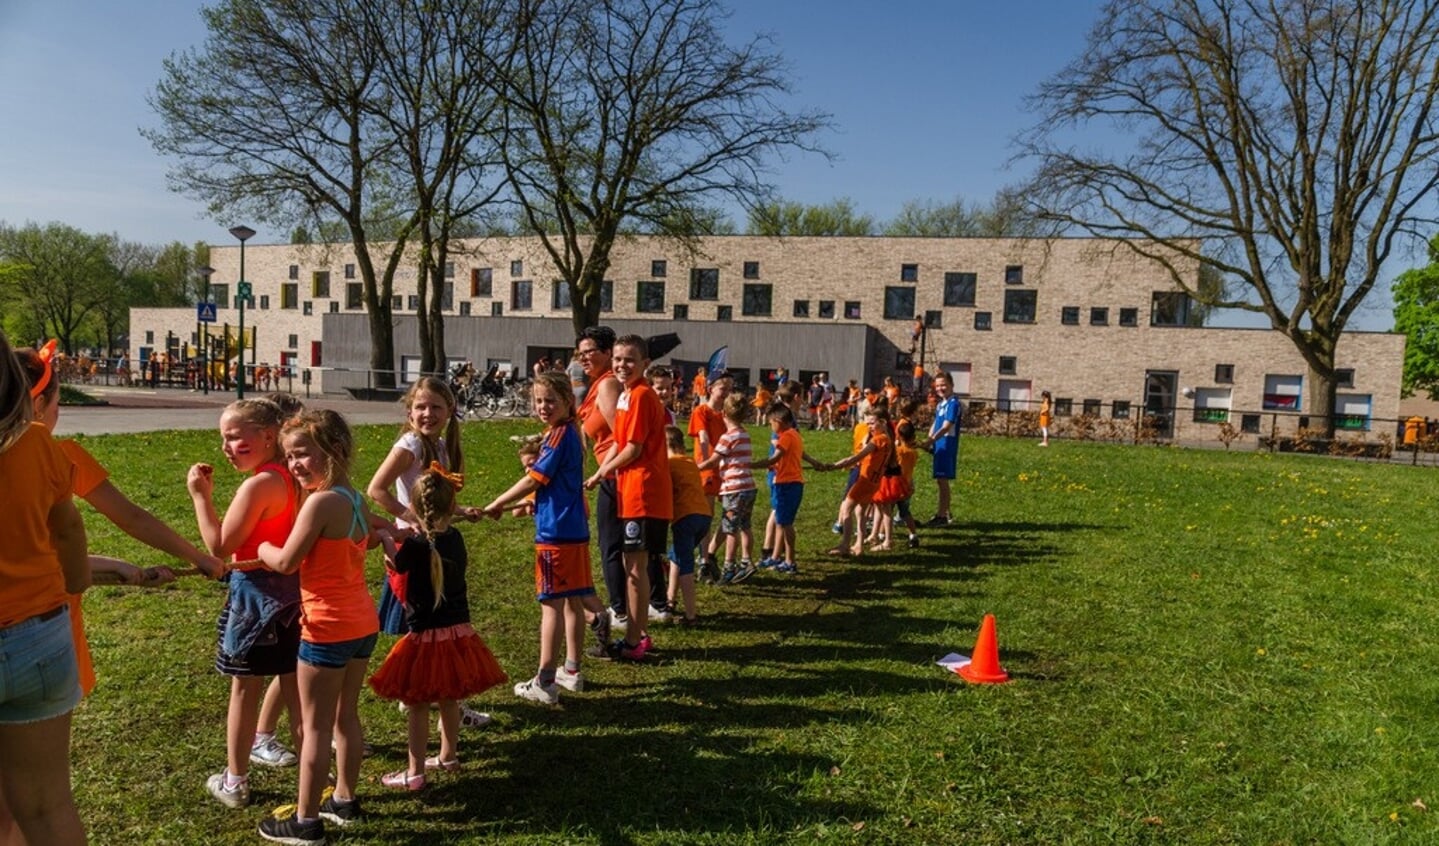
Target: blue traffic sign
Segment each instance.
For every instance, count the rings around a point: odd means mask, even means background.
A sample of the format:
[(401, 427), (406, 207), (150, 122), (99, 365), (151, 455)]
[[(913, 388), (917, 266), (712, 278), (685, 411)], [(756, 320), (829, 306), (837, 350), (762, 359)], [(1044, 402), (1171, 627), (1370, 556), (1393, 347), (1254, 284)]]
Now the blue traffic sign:
[(197, 322), (206, 323), (212, 323), (216, 322), (216, 303), (202, 302), (197, 304)]

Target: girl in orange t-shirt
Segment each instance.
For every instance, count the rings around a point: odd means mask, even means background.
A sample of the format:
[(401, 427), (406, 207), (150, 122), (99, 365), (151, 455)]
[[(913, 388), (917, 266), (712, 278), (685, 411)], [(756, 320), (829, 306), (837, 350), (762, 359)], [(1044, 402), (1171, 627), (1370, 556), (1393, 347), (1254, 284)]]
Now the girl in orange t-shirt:
[(840, 519), (842, 537), (841, 544), (829, 550), (828, 554), (839, 556), (860, 555), (863, 549), (863, 518), (865, 510), (871, 505), (881, 482), (891, 447), (891, 440), (888, 434), (887, 412), (882, 406), (872, 405), (865, 411), (864, 420), (867, 431), (865, 441), (854, 454), (829, 465), (829, 469), (844, 469), (858, 464), (859, 471), (856, 480), (850, 487), (841, 506)]
[[(380, 628), (377, 608), (367, 588), (365, 572), (366, 550), (380, 541), (371, 531), (372, 516), (348, 478), (354, 442), (347, 423), (334, 410), (308, 410), (284, 423), (281, 438), (289, 471), (308, 494), (286, 539), (260, 542), (257, 555), (267, 568), (283, 574), (299, 573), (301, 638), (296, 675), (303, 721), (298, 795), (294, 817), (267, 817), (260, 825), (261, 834), (272, 841), (324, 839), (322, 818), (343, 826), (361, 817), (356, 791), (364, 742), (357, 704)], [(327, 779), (333, 738), (337, 759), (334, 794), (321, 801)]]

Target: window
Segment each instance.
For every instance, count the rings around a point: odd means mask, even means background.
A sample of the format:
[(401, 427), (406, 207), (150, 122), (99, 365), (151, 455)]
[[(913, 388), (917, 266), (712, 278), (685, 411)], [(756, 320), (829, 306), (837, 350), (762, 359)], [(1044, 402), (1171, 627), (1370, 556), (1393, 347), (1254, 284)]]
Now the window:
[(311, 294), (313, 298), (328, 298), (331, 296), (330, 289), (330, 275), (328, 271), (316, 271), (312, 273), (312, 289)]
[(861, 319), (861, 301), (845, 301), (844, 306), (844, 315), (845, 319), (853, 320), (857, 320)]
[(504, 312), (504, 307), (502, 302), (498, 301), (492, 301), (491, 306), (491, 316), (498, 317), (503, 316)]
[(1265, 375), (1262, 409), (1267, 410), (1279, 410), (1298, 411), (1301, 407), (1302, 375)]
[(1008, 265), (1005, 269), (1004, 279), (1006, 285), (1016, 285), (1023, 284), (1023, 269), (1022, 265)]
[(492, 297), (492, 268), (471, 268), (470, 289), (470, 297)]
[(1354, 369), (1350, 368), (1336, 369), (1335, 374), (1335, 379), (1336, 387), (1345, 388), (1354, 388)]
[(1064, 325), (1079, 325), (1080, 321), (1080, 309), (1076, 306), (1066, 306), (1061, 308), (1061, 323)]
[(557, 311), (570, 309), (572, 304), (572, 300), (568, 285), (562, 280), (556, 280), (552, 281), (552, 300), (551, 305), (552, 309)]
[(1035, 323), (1037, 308), (1037, 292), (1032, 289), (1014, 289), (1005, 291), (1005, 300), (1004, 323)]
[(522, 276), (524, 273), (522, 260), (512, 260), (510, 264), (510, 276), (515, 277)]
[(969, 396), (971, 389), (971, 382), (972, 368), (970, 363), (942, 362), (938, 365), (940, 370), (949, 374), (953, 384), (955, 394), (961, 396)]
[(1068, 417), (1073, 415), (1073, 402), (1072, 398), (1054, 398), (1053, 403), (1053, 415), (1059, 417)]
[(1216, 364), (1215, 369), (1214, 382), (1221, 384), (1232, 384), (1234, 380), (1234, 364)]
[(315, 367), (322, 366), (322, 341), (311, 341), (311, 347), (310, 366)]
[(288, 335), (288, 340), (287, 347), (291, 349), (297, 348), (298, 344), (298, 335), (294, 334)]
[(1255, 434), (1260, 432), (1261, 419), (1259, 414), (1245, 414), (1241, 416), (1241, 432)]
[(810, 300), (795, 300), (793, 303), (793, 317), (800, 318), (808, 318), (810, 314)]
[(153, 345), (154, 341), (154, 332), (151, 330), (147, 330), (145, 333), (145, 343), (148, 345)]
[(1101, 412), (1102, 405), (1100, 400), (1096, 399), (1085, 399), (1082, 404), (1082, 414), (1085, 416), (1098, 416)]
[(1112, 403), (1111, 417), (1115, 419), (1128, 419), (1130, 416), (1131, 403), (1129, 401), (1117, 400)]
[(298, 283), (285, 283), (281, 285), (281, 309), (294, 309), (298, 307)]
[(696, 268), (691, 270), (690, 277), (690, 291), (689, 300), (707, 300), (712, 301), (718, 299), (719, 270), (714, 268)]
[(907, 351), (897, 350), (894, 369), (899, 372), (906, 375), (911, 374), (914, 366), (913, 355)]
[(1221, 423), (1228, 420), (1231, 403), (1231, 388), (1197, 388), (1193, 398), (1194, 402), (1193, 421), (1201, 423)]
[(1001, 375), (1017, 375), (1017, 356), (1000, 356), (998, 364), (998, 373)]
[(760, 266), (758, 261), (744, 261), (742, 269), (743, 278), (748, 279), (760, 279)]
[(884, 291), (884, 319), (891, 320), (903, 319), (910, 320), (915, 316), (915, 288), (907, 286), (887, 286)]
[(1094, 307), (1090, 309), (1090, 325), (1101, 326), (1109, 325), (1108, 307)]
[(746, 316), (767, 317), (772, 315), (772, 285), (768, 284), (753, 283), (743, 285), (742, 292), (742, 314)]
[(1138, 318), (1138, 308), (1121, 308), (1119, 312), (1119, 325), (1123, 327), (1136, 327)]
[(229, 288), (228, 284), (211, 284), (210, 290), (211, 301), (217, 305), (217, 308), (225, 308), (229, 307)]
[(820, 300), (818, 304), (818, 317), (821, 319), (833, 319), (835, 316), (835, 302), (831, 300)]
[(673, 307), (673, 320), (689, 320), (688, 308), (688, 304), (675, 304)]
[(732, 306), (728, 305), (722, 305), (717, 307), (716, 316), (716, 320), (720, 322), (728, 322), (732, 320), (733, 310)]
[(658, 278), (665, 278), (667, 271), (667, 260), (652, 260), (651, 276)]
[(653, 281), (642, 281), (637, 283), (636, 292), (636, 311), (643, 313), (662, 313), (665, 308), (665, 291), (663, 282)]
[(313, 301), (307, 300), (302, 303), (302, 312), (304, 316), (311, 316), (313, 313)]
[(268, 310), (270, 306), (270, 299), (269, 295), (260, 295), (259, 300), (261, 309)]
[(924, 327), (927, 329), (942, 329), (942, 322), (943, 312), (939, 310), (927, 310), (924, 314)]
[(1366, 431), (1370, 429), (1371, 401), (1371, 394), (1336, 393), (1334, 409), (1336, 429), (1351, 431)]
[(363, 285), (360, 283), (346, 283), (346, 299), (345, 308), (349, 310), (353, 310), (362, 308), (363, 302)]
[(344, 265), (344, 278), (348, 280), (356, 278), (356, 266), (352, 263), (348, 263)]
[(409, 311), (418, 312), (421, 307), (420, 296), (413, 294), (408, 295), (407, 305)]
[[(328, 304), (328, 309), (329, 313), (338, 313), (340, 309), (340, 303), (336, 300), (331, 300)], [(395, 297), (396, 301), (398, 301), (398, 297)]]
[(441, 309), (445, 311), (454, 311), (454, 283), (450, 281), (446, 281), (443, 285), (441, 293)]
[(916, 283), (918, 280), (918, 264), (902, 264), (900, 272), (900, 281), (910, 283)]
[(600, 290), (600, 312), (613, 312), (613, 281), (607, 279), (601, 281)]
[(987, 331), (991, 329), (991, 312), (974, 312), (974, 330)]
[(472, 304), (467, 300), (460, 302), (459, 309), (459, 315), (463, 317), (471, 316), (472, 310)]
[(977, 274), (968, 272), (945, 272), (944, 277), (944, 299), (943, 304), (948, 307), (971, 307), (975, 305), (975, 301), (977, 282)]
[(532, 307), (533, 284), (531, 280), (514, 280), (511, 284), (511, 311), (530, 311)]
[(1172, 291), (1157, 291), (1152, 293), (1151, 308), (1151, 326), (1182, 326), (1191, 324), (1191, 301), (1187, 293)]
[(456, 273), (455, 262), (446, 262), (445, 267), (444, 278), (449, 279), (453, 279)]
[(296, 263), (288, 266), (288, 278), (292, 280), (298, 280), (300, 268)]

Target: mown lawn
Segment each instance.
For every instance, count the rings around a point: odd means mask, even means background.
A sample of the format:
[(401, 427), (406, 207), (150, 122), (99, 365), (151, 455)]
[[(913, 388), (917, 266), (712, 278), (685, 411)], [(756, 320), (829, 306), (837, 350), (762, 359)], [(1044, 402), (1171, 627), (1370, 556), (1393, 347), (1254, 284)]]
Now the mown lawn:
[[(330, 837), (351, 844), (526, 843), (1433, 843), (1439, 828), (1425, 804), (1439, 805), (1439, 663), (1432, 469), (1315, 458), (1061, 442), (1039, 450), (1032, 441), (967, 438), (961, 463), (956, 526), (923, 532), (923, 547), (844, 562), (824, 560), (842, 476), (811, 474), (801, 515), (801, 575), (762, 574), (733, 589), (701, 588), (702, 628), (653, 627), (659, 654), (640, 667), (587, 663), (591, 689), (551, 709), (515, 700), (506, 686), (480, 697), (496, 724), (465, 736), (463, 769), (415, 797), (384, 792), (377, 777), (404, 764), (404, 720), (394, 707), (367, 695), (361, 704), (376, 755), (365, 763), (367, 822)], [(210, 669), (221, 586), (189, 579), (161, 591), (97, 587), (84, 603), (101, 685), (77, 712), (73, 759), (81, 811), (95, 843), (248, 844), (267, 809), (293, 801), (294, 770), (254, 771), (252, 809), (227, 811), (204, 794), (204, 778), (223, 767), (226, 682)], [(467, 527), (475, 624), (515, 681), (533, 672), (537, 648), (529, 527), (513, 520)], [(213, 433), (163, 433), (84, 439), (123, 490), (194, 537), (183, 472), (195, 460), (222, 464)], [(519, 473), (508, 436), (532, 428), (519, 423), (469, 423), (466, 503), (483, 504)], [(1007, 686), (970, 686), (933, 664), (948, 651), (970, 652), (982, 614), (995, 613)], [(151, 564), (159, 560), (89, 513), (92, 549)], [(395, 435), (393, 427), (362, 428), (358, 478), (367, 480)], [(805, 433), (808, 452), (837, 459), (849, 449), (847, 433)], [(934, 486), (922, 483), (915, 503), (921, 519), (933, 514)], [(237, 478), (221, 468), (217, 500), (226, 500)]]

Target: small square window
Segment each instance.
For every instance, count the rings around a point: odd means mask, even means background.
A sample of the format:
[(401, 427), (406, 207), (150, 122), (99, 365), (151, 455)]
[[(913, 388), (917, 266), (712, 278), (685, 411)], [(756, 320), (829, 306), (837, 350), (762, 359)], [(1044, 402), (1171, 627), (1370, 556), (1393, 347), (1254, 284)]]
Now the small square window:
[(1082, 414), (1086, 416), (1098, 416), (1101, 412), (1102, 405), (1100, 400), (1096, 399), (1084, 399), (1082, 406)]
[(1101, 326), (1108, 325), (1109, 319), (1109, 311), (1107, 307), (1094, 307), (1090, 309), (1090, 325)]
[(793, 317), (800, 318), (808, 318), (810, 314), (810, 300), (795, 300), (793, 303)]
[(524, 273), (522, 260), (512, 260), (510, 267), (510, 276), (515, 277), (522, 276)]
[(999, 356), (998, 373), (1001, 375), (1017, 375), (1017, 356)]
[(1061, 323), (1064, 325), (1079, 325), (1080, 321), (1080, 309), (1076, 306), (1064, 306), (1061, 311)]
[(1257, 434), (1260, 432), (1261, 416), (1257, 414), (1245, 414), (1241, 416), (1241, 422), (1240, 431), (1246, 433)]
[(1005, 284), (1010, 285), (1016, 285), (1023, 284), (1023, 265), (1008, 265), (1005, 269)]
[(918, 264), (901, 264), (900, 281), (904, 282), (913, 283), (918, 281)]
[(1053, 405), (1053, 412), (1056, 417), (1067, 417), (1072, 416), (1073, 410), (1073, 402), (1072, 398), (1055, 398)]
[(915, 315), (915, 300), (916, 288), (909, 286), (886, 286), (884, 290), (884, 320), (912, 320)]
[(673, 307), (673, 320), (689, 320), (688, 304), (675, 304)]
[(733, 307), (729, 305), (722, 305), (717, 307), (716, 316), (716, 320), (720, 322), (727, 322), (732, 321), (733, 311)]
[(338, 313), (340, 310), (340, 303), (336, 300), (331, 300), (328, 304), (328, 309), (329, 313)]
[(1216, 364), (1215, 369), (1214, 381), (1219, 384), (1232, 384), (1234, 380), (1234, 364)]
[(821, 319), (833, 319), (835, 316), (835, 302), (831, 300), (820, 300), (818, 304), (818, 317)]
[(637, 289), (636, 311), (642, 313), (662, 313), (665, 305), (665, 290), (663, 282), (653, 281), (642, 281), (637, 283)]
[(297, 280), (299, 277), (299, 265), (293, 264), (288, 266), (288, 278), (292, 280)]
[(743, 278), (748, 279), (760, 279), (760, 266), (758, 261), (745, 261), (743, 264)]
[(1354, 369), (1350, 368), (1343, 368), (1335, 370), (1335, 377), (1336, 387), (1343, 388), (1354, 388)]
[(459, 315), (463, 317), (471, 316), (472, 308), (471, 301), (465, 300), (460, 302), (459, 307)]
[(503, 316), (504, 312), (503, 302), (497, 301), (492, 301), (491, 306), (491, 316), (498, 317)]
[(927, 329), (942, 329), (943, 313), (941, 310), (927, 310), (924, 314), (924, 327)]
[(1138, 308), (1121, 308), (1119, 312), (1119, 325), (1125, 327), (1137, 327), (1138, 312)]
[(302, 302), (302, 314), (306, 316), (311, 316), (313, 313), (313, 301), (307, 300)]
[(652, 260), (651, 267), (651, 276), (657, 278), (665, 278), (667, 271), (667, 260)]
[(991, 312), (974, 312), (974, 330), (987, 331), (991, 329)]
[(846, 301), (844, 305), (844, 315), (845, 319), (853, 320), (857, 320), (861, 319), (861, 301)]
[(1131, 402), (1122, 400), (1115, 400), (1112, 405), (1112, 411), (1111, 416), (1115, 419), (1128, 419), (1130, 416)]
[(1037, 315), (1037, 292), (1033, 289), (1014, 289), (1005, 291), (1004, 310), (1003, 320), (1007, 323), (1034, 323)]

